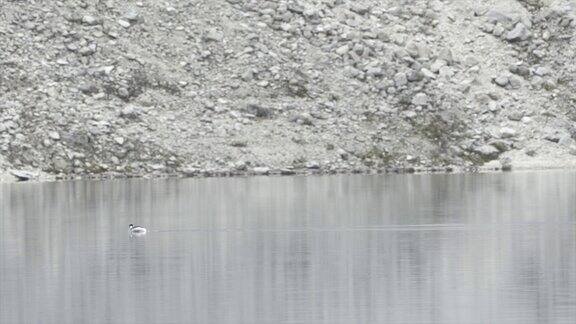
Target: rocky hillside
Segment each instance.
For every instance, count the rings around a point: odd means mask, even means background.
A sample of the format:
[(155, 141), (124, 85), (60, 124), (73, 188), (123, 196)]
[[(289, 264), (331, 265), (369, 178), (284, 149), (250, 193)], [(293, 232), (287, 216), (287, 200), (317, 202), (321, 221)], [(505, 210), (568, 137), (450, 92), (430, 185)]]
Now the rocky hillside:
[(576, 0), (196, 0), (147, 1), (93, 0), (78, 1), (0, 0), (0, 170), (27, 170), (68, 175), (121, 174), (148, 174), (253, 171), (259, 173), (312, 169), (333, 171), (370, 169), (492, 165), (557, 166), (576, 164)]

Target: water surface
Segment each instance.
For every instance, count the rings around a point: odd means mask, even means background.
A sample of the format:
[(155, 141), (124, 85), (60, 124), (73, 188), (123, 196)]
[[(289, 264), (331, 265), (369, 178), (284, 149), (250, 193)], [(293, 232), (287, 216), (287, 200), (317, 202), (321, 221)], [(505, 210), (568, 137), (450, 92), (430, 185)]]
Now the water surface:
[[(523, 323), (576, 323), (576, 172), (525, 173), (460, 175), (354, 176), (119, 181), (0, 185), (0, 323)], [(147, 226), (152, 231), (144, 238), (130, 238), (126, 229), (129, 223)]]

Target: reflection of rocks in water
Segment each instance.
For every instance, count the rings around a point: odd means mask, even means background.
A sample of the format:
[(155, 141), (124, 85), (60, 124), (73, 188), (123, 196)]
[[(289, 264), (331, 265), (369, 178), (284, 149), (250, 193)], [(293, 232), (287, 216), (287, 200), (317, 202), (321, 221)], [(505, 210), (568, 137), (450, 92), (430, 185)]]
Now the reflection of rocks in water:
[[(63, 318), (90, 318), (96, 322), (204, 322), (235, 323), (288, 322), (367, 323), (376, 322), (435, 323), (504, 322), (562, 322), (571, 320), (576, 302), (576, 250), (572, 248), (576, 238), (573, 226), (576, 208), (576, 175), (572, 172), (514, 173), (450, 175), (289, 177), (264, 177), (237, 179), (137, 180), (98, 182), (71, 182), (0, 186), (0, 303), (0, 322), (61, 322)], [(129, 239), (125, 225), (131, 222), (147, 225), (155, 231), (144, 239)]]

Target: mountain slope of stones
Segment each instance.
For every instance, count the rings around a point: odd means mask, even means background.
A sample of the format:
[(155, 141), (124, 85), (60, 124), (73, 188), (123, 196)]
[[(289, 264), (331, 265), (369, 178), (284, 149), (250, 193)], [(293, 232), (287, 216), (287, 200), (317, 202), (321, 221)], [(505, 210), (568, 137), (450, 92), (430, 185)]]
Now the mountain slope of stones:
[(575, 163), (576, 157), (576, 0), (271, 0), (135, 1), (101, 0), (68, 1), (0, 0), (0, 170), (26, 170), (65, 175), (137, 175), (215, 172), (291, 173), (300, 170), (340, 171), (452, 167), (498, 166)]

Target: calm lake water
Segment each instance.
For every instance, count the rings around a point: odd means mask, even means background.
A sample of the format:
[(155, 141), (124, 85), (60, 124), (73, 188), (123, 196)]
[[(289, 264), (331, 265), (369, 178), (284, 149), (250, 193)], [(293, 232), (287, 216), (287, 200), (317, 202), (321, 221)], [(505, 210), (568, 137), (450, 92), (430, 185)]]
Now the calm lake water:
[[(243, 178), (229, 179), (148, 180), (0, 185), (0, 323), (459, 323), (576, 323), (576, 172), (526, 173), (459, 175), (417, 175)], [(150, 232), (143, 238), (129, 238), (127, 228), (130, 223), (148, 226)]]

